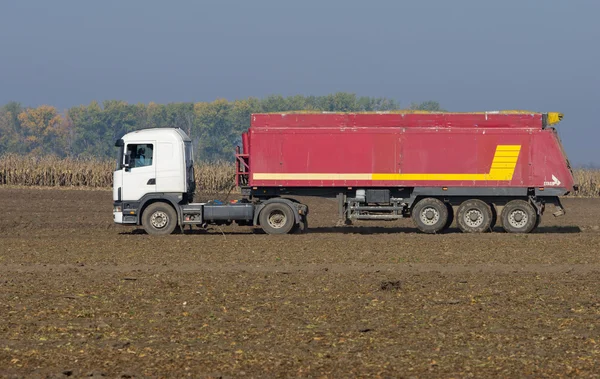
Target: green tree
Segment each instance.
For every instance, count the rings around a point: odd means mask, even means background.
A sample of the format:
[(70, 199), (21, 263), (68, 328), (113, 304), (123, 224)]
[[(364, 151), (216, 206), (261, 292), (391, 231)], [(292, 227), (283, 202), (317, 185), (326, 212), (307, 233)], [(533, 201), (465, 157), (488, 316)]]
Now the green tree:
[(194, 107), (194, 103), (170, 103), (165, 106), (166, 122), (165, 126), (179, 128), (183, 130), (191, 137), (192, 137), (195, 118)]
[(226, 99), (219, 99), (209, 103), (196, 103), (194, 107), (196, 126), (200, 139), (198, 148), (197, 149), (200, 159), (204, 160), (231, 159), (233, 151), (233, 142), (236, 139), (230, 117), (231, 105)]
[(19, 120), (18, 115), (23, 112), (22, 106), (16, 102), (11, 102), (0, 108), (0, 154), (11, 152), (16, 153), (25, 153), (26, 149), (25, 145), (21, 143), (21, 137), (22, 133), (21, 124)]
[(425, 102), (417, 103), (411, 103), (409, 109), (414, 110), (429, 111), (444, 112), (445, 110), (441, 108), (440, 104), (438, 102), (434, 101), (423, 101)]
[(92, 101), (88, 106), (82, 105), (70, 108), (67, 112), (68, 119), (72, 126), (72, 129), (75, 136), (71, 146), (71, 153), (74, 155), (81, 155), (103, 157), (110, 155), (105, 145), (108, 145), (107, 136), (107, 126), (103, 118), (103, 111), (98, 102)]
[[(207, 103), (131, 104), (117, 100), (108, 100), (100, 104), (94, 101), (87, 105), (81, 105), (68, 109), (64, 118), (52, 123), (52, 130), (60, 133), (60, 137), (47, 145), (53, 147), (44, 150), (62, 151), (63, 155), (109, 157), (114, 154), (114, 141), (126, 133), (137, 129), (156, 127), (170, 127), (181, 128), (191, 137), (198, 157), (204, 160), (225, 159), (233, 159), (234, 146), (240, 143), (241, 133), (249, 128), (251, 113), (302, 111), (356, 112), (367, 111), (383, 111), (399, 109), (398, 103), (389, 98), (359, 97), (354, 93), (338, 92), (321, 96), (308, 96), (298, 95), (286, 97), (279, 95), (273, 95), (260, 99), (253, 97), (231, 101), (220, 99)], [(37, 132), (32, 132), (39, 123), (32, 122), (30, 116), (23, 118), (29, 122), (24, 125), (18, 115), (24, 111), (18, 103), (9, 103), (0, 109), (0, 152), (12, 152), (27, 153), (32, 146), (23, 142), (29, 136), (31, 144), (37, 141)], [(424, 102), (419, 104), (412, 104), (410, 109), (442, 110), (437, 102)]]

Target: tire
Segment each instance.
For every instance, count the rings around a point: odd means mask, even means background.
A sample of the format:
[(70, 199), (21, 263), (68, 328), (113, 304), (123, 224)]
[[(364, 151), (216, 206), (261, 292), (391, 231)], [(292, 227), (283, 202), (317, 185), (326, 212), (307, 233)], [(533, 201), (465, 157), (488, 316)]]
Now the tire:
[(492, 220), (490, 226), (490, 232), (493, 232), (494, 227), (495, 227), (497, 222), (498, 216), (497, 210), (494, 204), (489, 204), (490, 208), (492, 212)]
[(171, 235), (178, 225), (177, 214), (174, 208), (169, 204), (162, 202), (158, 202), (149, 205), (144, 211), (142, 215), (142, 225), (147, 234), (152, 235)]
[(478, 199), (471, 199), (465, 201), (459, 206), (456, 220), (458, 226), (463, 233), (482, 233), (490, 230), (493, 219), (493, 213), (489, 205), (483, 201)]
[(285, 203), (269, 203), (261, 211), (259, 215), (259, 219), (261, 227), (267, 234), (286, 234), (290, 233), (296, 224), (293, 210)]
[(448, 203), (446, 203), (446, 205), (448, 212), (447, 220), (442, 230), (445, 231), (449, 229), (454, 221), (454, 209), (452, 205)]
[(512, 200), (505, 205), (501, 215), (503, 227), (506, 232), (513, 233), (529, 233), (535, 228), (538, 218), (536, 210), (529, 202), (522, 200)]
[(414, 222), (418, 229), (422, 232), (430, 234), (438, 233), (444, 229), (448, 220), (448, 209), (445, 203), (438, 199), (434, 198), (424, 198), (417, 203), (413, 209), (412, 216)]

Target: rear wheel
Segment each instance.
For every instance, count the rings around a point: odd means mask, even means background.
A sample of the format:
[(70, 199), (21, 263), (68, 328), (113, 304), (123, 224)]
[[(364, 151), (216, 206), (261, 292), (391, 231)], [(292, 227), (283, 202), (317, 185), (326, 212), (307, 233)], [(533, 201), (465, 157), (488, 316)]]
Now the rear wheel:
[(493, 231), (493, 229), (495, 226), (497, 222), (498, 216), (497, 210), (494, 204), (489, 204), (492, 212), (492, 218), (490, 226), (490, 231)]
[(501, 215), (502, 222), (504, 230), (510, 233), (530, 233), (536, 226), (538, 218), (537, 213), (533, 206), (529, 202), (522, 200), (512, 200), (505, 205)]
[(461, 230), (466, 233), (482, 233), (490, 230), (491, 222), (492, 224), (493, 214), (489, 205), (483, 201), (478, 199), (471, 199), (464, 202), (459, 206), (457, 214), (457, 224)]
[(446, 223), (444, 226), (443, 230), (446, 230), (450, 228), (454, 220), (454, 210), (452, 205), (448, 203), (446, 203), (447, 211), (448, 211), (448, 215)]
[(263, 230), (268, 234), (286, 234), (291, 232), (295, 225), (295, 220), (294, 213), (288, 205), (284, 203), (272, 203), (266, 205), (261, 211), (259, 217), (260, 224)]
[(177, 214), (174, 208), (171, 205), (161, 202), (150, 204), (144, 211), (142, 217), (142, 225), (147, 234), (154, 235), (167, 235), (173, 233), (173, 232), (177, 226)]
[(413, 221), (419, 230), (425, 233), (437, 233), (443, 230), (446, 225), (448, 218), (448, 209), (445, 203), (438, 199), (434, 198), (424, 198), (416, 204), (412, 212)]

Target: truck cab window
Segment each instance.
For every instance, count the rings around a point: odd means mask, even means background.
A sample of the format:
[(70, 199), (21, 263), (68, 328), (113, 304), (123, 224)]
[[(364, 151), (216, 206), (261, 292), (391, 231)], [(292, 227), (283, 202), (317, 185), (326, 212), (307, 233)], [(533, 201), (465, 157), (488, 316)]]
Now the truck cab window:
[(127, 153), (130, 157), (130, 168), (140, 167), (151, 166), (153, 159), (153, 144), (128, 144), (127, 147)]

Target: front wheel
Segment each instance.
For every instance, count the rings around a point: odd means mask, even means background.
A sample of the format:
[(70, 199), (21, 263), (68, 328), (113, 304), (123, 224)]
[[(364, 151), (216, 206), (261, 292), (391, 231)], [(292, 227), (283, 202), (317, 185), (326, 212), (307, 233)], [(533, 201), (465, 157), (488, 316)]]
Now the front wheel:
[(142, 225), (147, 234), (154, 235), (168, 235), (172, 233), (177, 226), (177, 214), (174, 208), (171, 205), (161, 202), (150, 204), (144, 211), (142, 217)]
[(260, 224), (263, 230), (268, 234), (286, 234), (290, 233), (296, 224), (294, 214), (291, 208), (286, 203), (269, 203), (261, 211), (259, 217)]

